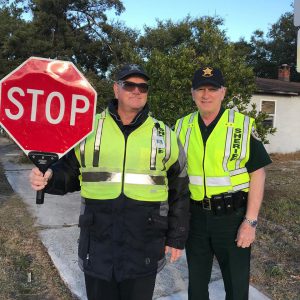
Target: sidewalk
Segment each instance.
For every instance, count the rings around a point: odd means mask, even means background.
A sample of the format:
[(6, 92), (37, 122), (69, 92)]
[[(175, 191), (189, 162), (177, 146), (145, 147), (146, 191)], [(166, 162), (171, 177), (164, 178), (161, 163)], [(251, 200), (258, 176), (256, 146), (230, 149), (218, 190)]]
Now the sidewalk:
[[(21, 150), (10, 144), (7, 139), (0, 136), (0, 159), (6, 172), (8, 180), (15, 192), (19, 194), (27, 205), (31, 213), (36, 219), (36, 225), (39, 229), (39, 235), (49, 254), (54, 264), (59, 271), (62, 278), (75, 296), (82, 300), (86, 300), (85, 290), (83, 276), (77, 264), (77, 242), (79, 234), (78, 219), (80, 208), (80, 197), (79, 193), (74, 193), (63, 196), (45, 195), (45, 203), (42, 205), (35, 205), (35, 193), (30, 187), (28, 177), (32, 165), (21, 165), (14, 163), (15, 159), (21, 152)], [(159, 300), (188, 300), (187, 291), (188, 275), (186, 262), (186, 258), (182, 257), (178, 262), (172, 264), (168, 263), (164, 269), (158, 274), (155, 288), (154, 299)], [(217, 263), (214, 263), (210, 287), (210, 300), (216, 300), (225, 299), (225, 295), (222, 277)], [(250, 285), (250, 300), (271, 300)]]

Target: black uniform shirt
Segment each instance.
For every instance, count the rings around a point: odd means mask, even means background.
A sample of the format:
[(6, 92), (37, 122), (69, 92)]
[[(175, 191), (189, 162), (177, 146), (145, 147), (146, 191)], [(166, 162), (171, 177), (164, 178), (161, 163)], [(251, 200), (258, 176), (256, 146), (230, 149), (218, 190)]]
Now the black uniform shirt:
[[(248, 173), (251, 173), (271, 163), (272, 162), (262, 142), (258, 140), (251, 135), (250, 140), (250, 153), (248, 162), (246, 163), (246, 167), (248, 171)], [(211, 133), (215, 127), (225, 110), (222, 106), (216, 118), (207, 126), (205, 124), (200, 115), (198, 121), (204, 145), (205, 145), (208, 138)]]

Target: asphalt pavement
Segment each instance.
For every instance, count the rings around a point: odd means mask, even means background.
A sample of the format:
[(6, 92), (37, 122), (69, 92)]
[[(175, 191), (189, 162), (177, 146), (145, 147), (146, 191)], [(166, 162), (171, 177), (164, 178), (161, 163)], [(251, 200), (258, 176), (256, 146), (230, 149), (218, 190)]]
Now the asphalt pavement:
[[(73, 193), (63, 196), (45, 195), (45, 203), (42, 205), (35, 205), (35, 199), (36, 193), (31, 189), (28, 178), (30, 170), (33, 166), (29, 164), (20, 164), (16, 162), (18, 157), (22, 151), (13, 144), (7, 138), (0, 136), (0, 159), (9, 182), (14, 190), (23, 200), (27, 204), (31, 214), (36, 220), (35, 224), (39, 229), (39, 235), (60, 275), (73, 294), (80, 300), (86, 300), (83, 274), (80, 270), (77, 263), (77, 243), (79, 235), (78, 219), (80, 208), (80, 193)], [(153, 299), (160, 300), (188, 300), (187, 293), (188, 275), (185, 254), (178, 262), (172, 263), (167, 263), (166, 267), (158, 274)], [(209, 288), (210, 292), (210, 300), (216, 300), (225, 299), (225, 295), (222, 277), (218, 264), (214, 262), (213, 270)], [(251, 285), (250, 287), (249, 300), (271, 300)]]

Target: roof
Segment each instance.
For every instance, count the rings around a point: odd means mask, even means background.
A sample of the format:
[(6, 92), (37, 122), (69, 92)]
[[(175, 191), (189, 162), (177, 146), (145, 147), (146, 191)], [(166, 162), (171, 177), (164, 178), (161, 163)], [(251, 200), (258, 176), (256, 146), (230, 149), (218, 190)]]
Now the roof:
[(256, 88), (256, 93), (274, 94), (289, 95), (300, 95), (300, 82), (291, 82), (274, 79), (258, 78), (257, 76), (256, 80), (256, 84), (257, 90)]

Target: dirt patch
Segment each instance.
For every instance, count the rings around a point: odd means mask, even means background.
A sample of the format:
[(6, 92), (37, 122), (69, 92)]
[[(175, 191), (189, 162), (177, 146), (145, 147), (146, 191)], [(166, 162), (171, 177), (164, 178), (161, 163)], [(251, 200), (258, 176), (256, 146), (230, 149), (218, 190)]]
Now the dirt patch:
[(282, 161), (280, 162), (287, 161), (300, 161), (300, 151), (298, 151), (296, 152), (283, 154), (281, 153), (273, 153), (270, 155), (273, 162)]
[(26, 206), (20, 198), (15, 194), (7, 181), (1, 163), (0, 165), (0, 218), (1, 222), (0, 229), (0, 299), (11, 300), (68, 300), (75, 299), (63, 282), (50, 259), (45, 248), (38, 238), (38, 234), (31, 216), (28, 212)]
[(300, 218), (300, 153), (285, 155), (278, 155), (272, 157), (273, 163), (267, 167), (267, 176), (264, 201), (261, 210), (259, 226), (257, 230), (257, 239), (253, 247), (252, 270), (251, 282), (273, 299), (280, 300), (293, 300), (300, 299)]

